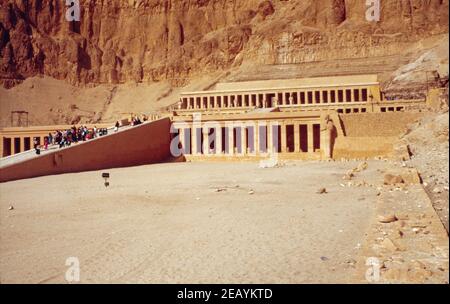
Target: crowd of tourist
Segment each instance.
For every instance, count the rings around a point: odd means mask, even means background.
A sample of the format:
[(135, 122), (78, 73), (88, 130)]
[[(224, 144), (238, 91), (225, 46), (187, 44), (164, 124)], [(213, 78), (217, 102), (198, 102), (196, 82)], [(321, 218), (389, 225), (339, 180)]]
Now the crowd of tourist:
[(141, 118), (138, 116), (136, 116), (132, 117), (131, 124), (132, 126), (136, 126), (142, 124), (144, 122), (148, 121), (148, 117), (145, 115), (144, 114), (141, 121)]
[(98, 127), (90, 128), (83, 126), (78, 127), (74, 126), (72, 128), (65, 130), (57, 130), (53, 133), (49, 133), (48, 136), (44, 137), (44, 143), (40, 145), (36, 138), (33, 145), (38, 155), (40, 152), (40, 147), (47, 150), (49, 145), (56, 145), (61, 148), (69, 146), (74, 143), (86, 141), (97, 137), (107, 135), (109, 131), (105, 128), (96, 128)]
[[(69, 129), (65, 130), (57, 130), (53, 133), (49, 133), (48, 136), (44, 137), (44, 143), (39, 143), (36, 137), (33, 144), (36, 151), (36, 154), (40, 154), (41, 148), (47, 150), (49, 145), (56, 145), (60, 148), (71, 146), (74, 143), (82, 142), (99, 137), (103, 136), (108, 134), (108, 128), (98, 128), (94, 126), (93, 128), (89, 128), (86, 126), (80, 126), (78, 127), (74, 126)], [(138, 116), (133, 116), (131, 120), (131, 126), (137, 126), (149, 120), (145, 114), (142, 119)], [(121, 125), (118, 120), (114, 127), (114, 131), (117, 132)]]

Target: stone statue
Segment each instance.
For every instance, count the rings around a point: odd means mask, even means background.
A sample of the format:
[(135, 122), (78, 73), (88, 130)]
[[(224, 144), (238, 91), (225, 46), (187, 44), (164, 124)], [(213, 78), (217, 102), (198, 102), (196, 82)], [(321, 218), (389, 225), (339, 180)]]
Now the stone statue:
[(324, 147), (324, 153), (326, 158), (328, 159), (332, 159), (333, 157), (333, 153), (336, 137), (337, 139), (337, 130), (332, 119), (331, 119), (329, 115), (325, 115), (325, 121), (324, 128), (322, 129)]
[(278, 99), (276, 97), (272, 97), (272, 101), (271, 99), (272, 103), (272, 107), (274, 107), (278, 106)]
[(294, 104), (294, 99), (291, 93), (289, 96), (289, 104), (292, 105)]

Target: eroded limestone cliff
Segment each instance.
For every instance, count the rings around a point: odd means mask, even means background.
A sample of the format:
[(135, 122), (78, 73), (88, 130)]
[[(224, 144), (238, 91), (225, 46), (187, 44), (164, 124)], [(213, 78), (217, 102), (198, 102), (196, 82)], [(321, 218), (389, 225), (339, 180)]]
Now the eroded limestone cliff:
[(68, 22), (65, 15), (67, 8), (64, 0), (0, 0), (0, 80), (5, 87), (11, 87), (25, 79), (37, 75), (45, 75), (64, 80), (77, 86), (134, 82), (147, 83), (167, 79), (175, 86), (185, 85), (190, 79), (219, 70), (244, 65), (297, 63), (383, 56), (401, 53), (408, 45), (421, 39), (442, 33), (448, 32), (448, 0), (381, 0), (380, 22), (368, 22), (365, 17), (367, 8), (364, 0), (141, 0), (80, 0), (81, 11), (80, 22)]

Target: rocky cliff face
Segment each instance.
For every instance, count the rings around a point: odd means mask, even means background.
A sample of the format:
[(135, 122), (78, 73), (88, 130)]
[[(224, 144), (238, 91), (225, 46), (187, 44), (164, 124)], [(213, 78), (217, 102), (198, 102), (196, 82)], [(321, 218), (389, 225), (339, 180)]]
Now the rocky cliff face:
[(361, 58), (397, 54), (408, 45), (425, 37), (448, 32), (448, 0), (381, 0), (381, 18), (379, 22), (368, 22), (365, 18), (367, 8), (363, 0), (135, 0), (80, 0), (81, 18), (79, 22), (68, 22), (65, 15), (67, 8), (64, 0), (0, 0), (0, 81), (6, 87), (10, 87), (27, 78), (37, 75), (47, 75), (79, 86), (133, 82), (148, 83), (165, 79), (178, 86), (186, 84), (191, 78), (241, 65), (266, 63), (275, 64), (298, 63), (350, 58)]

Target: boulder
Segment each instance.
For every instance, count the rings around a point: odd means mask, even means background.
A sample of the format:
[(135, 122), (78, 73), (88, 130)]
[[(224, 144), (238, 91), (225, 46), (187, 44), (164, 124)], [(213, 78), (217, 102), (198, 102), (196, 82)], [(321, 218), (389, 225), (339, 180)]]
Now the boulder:
[(399, 219), (393, 214), (389, 215), (382, 215), (378, 217), (378, 221), (382, 223), (390, 223), (395, 222)]
[(387, 174), (384, 177), (384, 185), (393, 185), (404, 184), (404, 180), (403, 180), (402, 176), (399, 175)]

